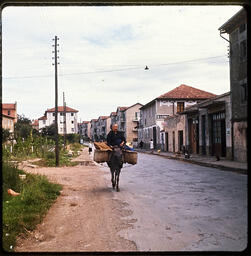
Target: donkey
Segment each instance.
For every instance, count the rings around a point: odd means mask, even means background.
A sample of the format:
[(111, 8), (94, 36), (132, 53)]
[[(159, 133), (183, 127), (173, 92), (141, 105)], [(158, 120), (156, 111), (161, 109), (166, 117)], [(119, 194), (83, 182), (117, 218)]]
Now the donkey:
[(123, 165), (123, 153), (121, 148), (117, 146), (114, 146), (112, 152), (110, 152), (110, 158), (109, 156), (108, 166), (110, 167), (111, 175), (111, 179), (113, 190), (116, 186), (116, 190), (119, 191), (119, 177), (121, 169)]

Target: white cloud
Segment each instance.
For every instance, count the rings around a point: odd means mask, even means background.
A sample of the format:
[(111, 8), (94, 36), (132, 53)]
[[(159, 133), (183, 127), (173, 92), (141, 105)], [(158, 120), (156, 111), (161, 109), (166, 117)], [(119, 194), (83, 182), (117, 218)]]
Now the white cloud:
[[(183, 61), (227, 55), (227, 42), (220, 37), (218, 28), (239, 10), (239, 6), (145, 6), (117, 7), (6, 7), (2, 12), (3, 39), (3, 102), (18, 102), (18, 111), (30, 118), (36, 118), (41, 116), (47, 108), (53, 107), (54, 101), (54, 68), (52, 64), (52, 40), (56, 34), (59, 38), (59, 104), (61, 104), (63, 91), (65, 92), (68, 105), (79, 110), (78, 116), (83, 120), (88, 120), (103, 115), (108, 115), (119, 106), (130, 106), (137, 102), (145, 104), (154, 98), (178, 86), (182, 83), (217, 94), (229, 91), (229, 68), (225, 58), (208, 59), (187, 63)], [(6, 79), (29, 76), (34, 78)], [(147, 71), (143, 70), (146, 64), (151, 68)], [(170, 65), (162, 64), (178, 63)]]

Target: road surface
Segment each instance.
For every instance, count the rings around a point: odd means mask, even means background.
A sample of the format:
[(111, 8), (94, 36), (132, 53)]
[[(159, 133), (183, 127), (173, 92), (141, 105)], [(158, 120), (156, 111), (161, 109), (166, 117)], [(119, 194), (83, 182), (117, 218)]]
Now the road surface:
[(120, 192), (115, 194), (115, 198), (128, 203), (129, 208), (134, 213), (128, 217), (138, 220), (134, 224), (133, 228), (121, 231), (119, 234), (126, 238), (135, 242), (139, 251), (209, 251), (213, 250), (218, 251), (240, 251), (245, 249), (247, 245), (247, 175), (238, 174), (213, 168), (205, 167), (180, 161), (168, 159), (159, 156), (147, 154), (138, 154), (138, 164), (134, 166), (127, 165), (122, 170), (120, 181)]
[[(111, 189), (110, 174), (106, 164), (89, 166), (81, 165), (74, 167), (26, 169), (27, 171), (40, 173), (63, 185), (63, 191), (42, 222), (28, 237), (19, 239), (15, 251), (75, 251), (212, 251), (243, 251), (247, 244), (247, 175), (240, 174), (164, 158), (159, 156), (139, 153), (138, 158), (138, 164), (133, 166), (126, 164), (122, 170), (120, 178), (120, 192)], [(90, 160), (86, 149), (78, 159), (82, 161)]]

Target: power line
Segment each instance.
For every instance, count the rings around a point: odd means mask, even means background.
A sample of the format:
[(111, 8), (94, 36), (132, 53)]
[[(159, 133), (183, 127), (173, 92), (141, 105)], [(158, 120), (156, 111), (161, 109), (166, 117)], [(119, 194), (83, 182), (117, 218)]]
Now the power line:
[[(64, 74), (60, 74), (57, 76), (63, 76), (82, 75), (90, 74), (103, 73), (118, 72), (123, 71), (134, 70), (143, 69), (143, 67), (138, 65), (133, 65), (136, 67), (123, 68), (119, 69), (103, 70), (94, 71), (84, 72), (72, 73)], [(228, 57), (225, 55), (219, 55), (221, 56), (216, 56), (205, 58), (193, 59), (184, 61), (168, 63), (164, 64), (159, 64), (147, 65), (150, 67), (169, 66), (172, 65), (176, 65), (186, 63), (200, 62), (201, 61), (219, 58), (226, 57)], [(44, 75), (38, 76), (40, 75), (36, 75), (32, 76), (14, 77), (1, 77), (4, 79), (21, 79), (38, 78), (42, 78), (51, 77), (54, 75)], [(130, 66), (128, 65), (123, 65), (126, 66)], [(216, 63), (218, 62), (214, 62), (212, 63)]]

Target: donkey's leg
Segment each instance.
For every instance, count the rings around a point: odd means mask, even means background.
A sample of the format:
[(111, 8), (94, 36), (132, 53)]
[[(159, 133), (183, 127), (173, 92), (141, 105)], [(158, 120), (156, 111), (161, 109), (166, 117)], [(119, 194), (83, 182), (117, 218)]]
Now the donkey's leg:
[(110, 169), (111, 173), (111, 179), (113, 190), (115, 187), (115, 178), (117, 177), (114, 177), (114, 170), (112, 169)]
[(120, 190), (119, 187), (119, 179), (120, 173), (120, 169), (118, 170), (116, 170), (116, 190), (119, 191)]

